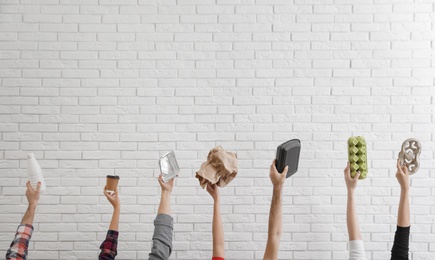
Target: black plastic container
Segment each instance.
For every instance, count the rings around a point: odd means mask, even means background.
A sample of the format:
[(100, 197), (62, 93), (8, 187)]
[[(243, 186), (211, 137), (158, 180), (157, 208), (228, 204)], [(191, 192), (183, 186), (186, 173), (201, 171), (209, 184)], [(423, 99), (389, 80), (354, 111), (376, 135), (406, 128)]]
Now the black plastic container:
[(282, 144), (277, 147), (276, 158), (276, 168), (281, 174), (287, 164), (289, 166), (286, 178), (291, 176), (297, 172), (301, 147), (301, 143), (299, 139), (292, 139)]

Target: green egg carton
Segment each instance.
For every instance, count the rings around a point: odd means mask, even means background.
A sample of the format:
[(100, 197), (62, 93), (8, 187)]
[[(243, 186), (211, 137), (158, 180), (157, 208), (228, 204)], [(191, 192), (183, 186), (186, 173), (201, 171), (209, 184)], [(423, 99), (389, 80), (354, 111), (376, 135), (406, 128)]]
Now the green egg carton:
[(368, 173), (367, 158), (367, 153), (366, 142), (363, 136), (357, 136), (355, 137), (350, 137), (348, 140), (348, 158), (350, 165), (350, 170), (352, 179), (356, 175), (358, 171), (360, 171), (360, 175), (359, 179), (361, 180), (366, 178)]

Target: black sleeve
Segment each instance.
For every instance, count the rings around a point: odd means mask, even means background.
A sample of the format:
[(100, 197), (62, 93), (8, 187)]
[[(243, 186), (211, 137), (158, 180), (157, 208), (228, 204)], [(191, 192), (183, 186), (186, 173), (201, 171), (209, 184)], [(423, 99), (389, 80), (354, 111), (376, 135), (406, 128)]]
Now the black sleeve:
[(395, 235), (394, 243), (393, 247), (391, 251), (391, 260), (408, 260), (409, 258), (409, 242), (410, 230), (410, 226), (406, 227), (403, 227), (397, 226), (397, 229)]

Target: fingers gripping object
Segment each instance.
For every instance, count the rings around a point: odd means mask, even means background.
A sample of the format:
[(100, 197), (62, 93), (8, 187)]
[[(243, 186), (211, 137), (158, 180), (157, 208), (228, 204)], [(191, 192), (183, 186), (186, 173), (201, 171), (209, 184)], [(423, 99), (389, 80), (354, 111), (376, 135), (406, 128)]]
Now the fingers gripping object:
[(276, 167), (278, 172), (282, 173), (287, 165), (288, 167), (288, 171), (285, 178), (287, 178), (291, 176), (297, 172), (301, 147), (301, 142), (297, 139), (292, 139), (282, 144), (277, 147), (276, 158)]
[(367, 160), (367, 152), (366, 143), (364, 137), (360, 136), (350, 137), (348, 140), (348, 158), (350, 165), (350, 171), (352, 179), (356, 175), (358, 171), (360, 171), (360, 175), (359, 179), (366, 179), (368, 171)]
[(165, 153), (164, 155), (160, 157), (159, 162), (160, 170), (163, 182), (166, 183), (173, 179), (173, 178), (177, 177), (180, 171), (175, 155), (176, 154), (172, 151)]
[(401, 165), (403, 165), (407, 167), (410, 175), (411, 175), (417, 172), (419, 168), (419, 158), (421, 151), (421, 144), (417, 139), (411, 138), (406, 140), (405, 140), (402, 145), (401, 150), (398, 157), (399, 160)]

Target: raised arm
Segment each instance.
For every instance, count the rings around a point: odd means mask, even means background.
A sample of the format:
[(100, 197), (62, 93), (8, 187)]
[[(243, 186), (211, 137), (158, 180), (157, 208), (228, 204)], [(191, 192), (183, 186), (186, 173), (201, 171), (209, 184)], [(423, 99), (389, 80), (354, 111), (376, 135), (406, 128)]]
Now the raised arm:
[(119, 227), (120, 210), (121, 206), (118, 187), (114, 193), (108, 193), (105, 186), (103, 192), (107, 199), (113, 207), (113, 213), (110, 225), (106, 237), (105, 241), (100, 246), (101, 251), (99, 257), (100, 260), (111, 260), (116, 258), (117, 252), (118, 237), (119, 233), (118, 231)]
[(220, 209), (220, 202), (219, 189), (216, 184), (211, 185), (207, 185), (207, 190), (214, 200), (213, 219), (212, 231), (213, 235), (213, 258), (224, 258), (225, 251), (224, 248), (224, 233), (221, 216)]
[(23, 260), (27, 259), (28, 250), (28, 246), (32, 235), (33, 229), (34, 216), (36, 211), (37, 206), (40, 196), (40, 192), (41, 182), (38, 182), (36, 190), (31, 186), (29, 180), (26, 184), (27, 188), (26, 193), (26, 197), (28, 201), (28, 206), (20, 224), (17, 229), (15, 237), (6, 253), (6, 259), (11, 260)]
[(344, 170), (344, 176), (347, 188), (347, 226), (349, 238), (349, 260), (366, 260), (364, 246), (359, 226), (355, 200), (355, 192), (359, 178), (361, 172), (359, 172), (352, 178), (350, 174), (350, 166), (349, 162)]
[(170, 215), (171, 213), (170, 201), (172, 188), (173, 188), (174, 179), (173, 179), (167, 183), (163, 182), (163, 180), (161, 176), (159, 176), (158, 180), (161, 187), (161, 197), (160, 204), (158, 210), (158, 214), (166, 214)]
[(161, 174), (158, 179), (159, 183), (161, 187), (161, 197), (160, 204), (158, 210), (158, 214), (154, 222), (154, 231), (151, 252), (149, 255), (149, 260), (156, 260), (169, 259), (172, 251), (173, 222), (173, 218), (170, 216), (171, 212), (170, 202), (172, 187), (173, 189), (174, 179), (173, 179), (166, 183), (163, 180)]
[(40, 194), (41, 182), (38, 182), (36, 190), (31, 186), (29, 180), (26, 184), (27, 188), (26, 193), (26, 197), (28, 201), (28, 207), (25, 214), (24, 215), (21, 222), (21, 225), (33, 225), (35, 212), (36, 212), (36, 208), (40, 197)]
[(288, 170), (288, 166), (284, 169), (282, 173), (278, 172), (275, 165), (275, 159), (270, 166), (270, 178), (273, 185), (273, 192), (271, 205), (269, 217), (268, 238), (265, 252), (264, 256), (264, 260), (273, 260), (278, 259), (278, 255), (280, 240), (282, 232), (282, 188), (284, 184)]
[(407, 167), (401, 165), (398, 159), (396, 166), (397, 169), (396, 176), (401, 188), (400, 199), (398, 210), (397, 225), (397, 229), (395, 235), (393, 247), (391, 253), (391, 259), (408, 259), (409, 255), (409, 247), (410, 225), (410, 215), (409, 194), (410, 182), (409, 177), (409, 173)]
[(119, 219), (120, 215), (121, 205), (118, 188), (116, 188), (116, 191), (112, 193), (108, 193), (106, 190), (106, 188), (104, 188), (104, 194), (109, 202), (110, 202), (114, 209), (109, 229), (110, 230), (118, 231), (119, 225)]
[(360, 232), (357, 213), (356, 208), (355, 197), (354, 195), (357, 185), (360, 174), (358, 171), (357, 175), (352, 178), (350, 174), (350, 165), (349, 162), (344, 170), (344, 176), (347, 188), (347, 226), (349, 238), (350, 241), (355, 240), (363, 240)]
[(409, 174), (407, 167), (405, 166), (400, 165), (399, 160), (398, 160), (396, 165), (397, 169), (396, 177), (400, 185), (401, 189), (399, 206), (398, 211), (397, 225), (401, 227), (409, 227), (410, 225), (410, 216), (409, 193), (409, 189), (410, 185)]

